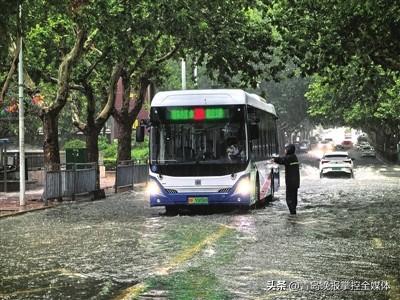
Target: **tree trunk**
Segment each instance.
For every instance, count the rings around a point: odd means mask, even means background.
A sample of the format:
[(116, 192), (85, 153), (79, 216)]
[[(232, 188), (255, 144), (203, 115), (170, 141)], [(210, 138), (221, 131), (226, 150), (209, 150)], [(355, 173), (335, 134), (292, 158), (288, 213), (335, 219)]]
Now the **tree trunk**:
[(99, 154), (98, 139), (99, 133), (97, 129), (98, 128), (91, 127), (87, 127), (86, 140), (87, 154), (87, 158), (89, 163), (96, 163), (96, 190), (100, 190), (100, 174), (98, 161), (99, 159)]
[(44, 154), (44, 164), (47, 170), (59, 170), (60, 158), (58, 138), (58, 115), (50, 111), (43, 113), (41, 117), (43, 124), (44, 142), (43, 146)]
[(119, 122), (119, 127), (118, 148), (118, 155), (117, 159), (118, 161), (131, 160), (132, 140), (132, 128), (133, 124), (134, 123), (129, 120), (125, 120), (124, 122)]

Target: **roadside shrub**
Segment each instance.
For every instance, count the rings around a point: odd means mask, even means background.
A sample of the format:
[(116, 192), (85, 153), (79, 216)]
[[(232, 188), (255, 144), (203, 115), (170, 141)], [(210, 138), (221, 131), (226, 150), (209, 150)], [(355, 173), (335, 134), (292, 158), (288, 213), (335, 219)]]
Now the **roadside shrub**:
[(112, 158), (105, 158), (103, 159), (103, 163), (104, 165), (106, 170), (108, 171), (115, 170), (116, 166), (116, 160)]
[(74, 139), (67, 141), (64, 145), (64, 149), (77, 149), (86, 148), (86, 144), (85, 141), (78, 139)]

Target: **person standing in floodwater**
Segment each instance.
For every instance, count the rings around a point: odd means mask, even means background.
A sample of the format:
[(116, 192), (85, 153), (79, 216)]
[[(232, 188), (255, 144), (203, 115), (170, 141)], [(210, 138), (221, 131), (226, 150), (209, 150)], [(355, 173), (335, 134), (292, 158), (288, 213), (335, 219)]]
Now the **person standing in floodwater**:
[(277, 157), (273, 159), (275, 163), (285, 165), (285, 172), (286, 194), (286, 201), (291, 215), (296, 215), (297, 201), (298, 189), (300, 184), (299, 162), (295, 152), (296, 149), (294, 144), (290, 144), (285, 147), (285, 157)]

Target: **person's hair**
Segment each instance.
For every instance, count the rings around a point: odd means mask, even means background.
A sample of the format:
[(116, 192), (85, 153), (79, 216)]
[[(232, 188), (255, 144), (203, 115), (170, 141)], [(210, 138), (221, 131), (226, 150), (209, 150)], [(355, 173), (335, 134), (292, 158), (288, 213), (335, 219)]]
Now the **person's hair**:
[(294, 144), (289, 144), (284, 148), (286, 149), (286, 153), (289, 154), (294, 154), (296, 149)]

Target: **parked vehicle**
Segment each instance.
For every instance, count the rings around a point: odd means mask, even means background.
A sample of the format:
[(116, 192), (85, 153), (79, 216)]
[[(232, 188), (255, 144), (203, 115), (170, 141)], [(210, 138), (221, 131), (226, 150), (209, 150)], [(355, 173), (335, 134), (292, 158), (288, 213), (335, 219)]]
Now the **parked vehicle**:
[(356, 147), (357, 150), (361, 151), (362, 148), (366, 147), (370, 147), (370, 144), (369, 143), (365, 141), (362, 141), (358, 143)]
[(346, 175), (350, 177), (350, 178), (354, 177), (353, 168), (353, 160), (349, 156), (348, 152), (343, 151), (329, 152), (324, 154), (320, 161), (319, 167), (320, 175), (320, 179), (327, 175)]
[(361, 156), (364, 157), (376, 157), (376, 153), (374, 148), (371, 146), (367, 145), (361, 148)]

